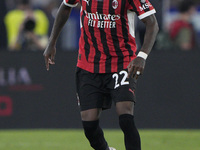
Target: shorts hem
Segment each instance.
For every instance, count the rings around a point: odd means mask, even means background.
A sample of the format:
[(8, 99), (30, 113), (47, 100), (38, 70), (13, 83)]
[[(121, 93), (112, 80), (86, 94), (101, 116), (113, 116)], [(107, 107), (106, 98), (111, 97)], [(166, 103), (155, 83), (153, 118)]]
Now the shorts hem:
[(114, 100), (114, 102), (115, 104), (119, 102), (132, 102), (136, 103), (136, 101), (134, 100)]
[(102, 108), (103, 109), (102, 107), (94, 106), (95, 107), (91, 106), (80, 106), (80, 110), (83, 111), (89, 110), (92, 109), (98, 109)]

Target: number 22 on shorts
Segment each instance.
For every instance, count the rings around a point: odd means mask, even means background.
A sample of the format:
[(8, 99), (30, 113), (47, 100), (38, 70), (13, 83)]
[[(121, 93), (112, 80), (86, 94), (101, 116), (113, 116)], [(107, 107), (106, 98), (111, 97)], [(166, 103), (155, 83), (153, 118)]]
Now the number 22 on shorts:
[[(114, 73), (112, 76), (113, 79), (115, 79), (115, 84), (114, 89), (118, 88), (121, 84), (121, 86), (124, 85), (128, 85), (129, 83), (129, 81), (126, 81), (127, 77), (128, 77), (128, 73), (127, 72), (123, 70), (123, 71), (118, 72), (120, 73)], [(119, 84), (119, 76), (123, 76), (121, 81)]]

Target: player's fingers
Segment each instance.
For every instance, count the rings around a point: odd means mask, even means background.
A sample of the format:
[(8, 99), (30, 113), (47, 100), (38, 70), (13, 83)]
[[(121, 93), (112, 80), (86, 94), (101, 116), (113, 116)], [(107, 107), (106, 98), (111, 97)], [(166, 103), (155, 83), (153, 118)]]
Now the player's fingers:
[(138, 67), (134, 67), (133, 74), (132, 75), (133, 79), (136, 75), (136, 73), (138, 69)]
[(139, 79), (137, 78), (143, 74), (143, 68), (138, 68), (138, 70), (136, 72), (136, 77), (135, 75), (136, 80)]
[(51, 65), (55, 64), (55, 55), (51, 55), (50, 64), (53, 64)]
[(136, 81), (141, 74), (141, 72), (139, 71), (137, 71), (135, 77)]
[(46, 55), (44, 58), (45, 58), (45, 63), (47, 71), (49, 71), (49, 59)]
[(142, 75), (144, 71), (144, 68), (140, 68), (139, 71), (140, 69), (140, 75)]
[(55, 63), (49, 58), (48, 60), (50, 65), (54, 65)]
[(128, 65), (128, 78), (131, 77), (132, 74), (134, 69), (134, 66), (130, 65), (129, 67)]

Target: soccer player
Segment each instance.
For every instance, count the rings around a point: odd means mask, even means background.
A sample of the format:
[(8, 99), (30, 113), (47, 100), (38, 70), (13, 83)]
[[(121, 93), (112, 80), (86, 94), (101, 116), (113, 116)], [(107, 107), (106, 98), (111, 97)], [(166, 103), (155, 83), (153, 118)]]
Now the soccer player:
[[(59, 9), (50, 38), (49, 43), (44, 53), (44, 56), (47, 70), (49, 70), (49, 64), (55, 64), (54, 59), (56, 52), (56, 42), (60, 32), (67, 20), (70, 14), (71, 8), (77, 6), (78, 2), (82, 5), (80, 13), (81, 35), (79, 45), (79, 51), (76, 75), (77, 93), (80, 104), (82, 122), (85, 134), (90, 143), (91, 147), (97, 150), (115, 150), (109, 147), (104, 137), (103, 132), (99, 125), (99, 118), (102, 110), (110, 108), (112, 100), (115, 104), (117, 113), (119, 117), (119, 124), (124, 134), (124, 138), (126, 150), (141, 150), (140, 137), (134, 122), (134, 111), (136, 80), (143, 72), (146, 59), (152, 48), (158, 31), (158, 25), (154, 14), (156, 12), (154, 8), (148, 0), (64, 0)], [(136, 47), (134, 31), (134, 16), (135, 14), (143, 21), (146, 26), (146, 31), (143, 45), (136, 57)]]

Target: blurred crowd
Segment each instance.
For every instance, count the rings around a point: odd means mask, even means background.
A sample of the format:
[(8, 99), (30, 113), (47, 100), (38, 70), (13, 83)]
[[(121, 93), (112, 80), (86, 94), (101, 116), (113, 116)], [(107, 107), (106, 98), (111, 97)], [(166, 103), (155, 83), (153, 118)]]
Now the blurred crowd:
[[(48, 37), (49, 37), (58, 8), (62, 0), (0, 0), (0, 32), (1, 30), (0, 39), (0, 50), (19, 51), (43, 51), (48, 42)], [(177, 0), (176, 2), (172, 0), (168, 0), (170, 3), (170, 7), (166, 13), (166, 15), (162, 15), (162, 17), (157, 17), (161, 30), (158, 36), (156, 44), (156, 48), (161, 50), (166, 49), (173, 49), (190, 50), (197, 49), (199, 43), (200, 35), (200, 4), (199, 0)], [(80, 7), (78, 7), (73, 9), (70, 17), (61, 34), (60, 38), (58, 42), (58, 48), (64, 50), (78, 50), (78, 42), (80, 34), (80, 24), (79, 15)], [(136, 31), (137, 44), (139, 48), (142, 44), (145, 31), (145, 27), (140, 25), (139, 20), (136, 26)], [(162, 0), (150, 0), (155, 6), (157, 10), (157, 16), (164, 12), (162, 10), (165, 6)]]
[[(48, 38), (50, 34), (58, 8), (62, 1), (62, 0), (30, 0), (1, 0), (0, 3), (1, 12), (0, 13), (0, 25), (1, 23), (0, 29), (1, 33), (0, 37), (1, 41), (0, 45), (0, 49), (4, 50), (17, 51), (43, 51), (48, 43)], [(58, 43), (58, 47), (64, 49), (68, 49), (77, 50), (78, 45), (78, 41), (80, 33), (79, 16), (79, 8), (75, 8), (77, 9), (73, 9), (71, 16), (62, 33)]]
[(159, 33), (157, 41), (157, 48), (160, 49), (170, 49), (174, 50), (175, 49), (187, 51), (191, 50), (198, 49), (200, 46), (198, 41), (200, 40), (200, 9), (199, 5), (200, 3), (198, 0), (197, 2), (190, 0), (181, 0), (183, 1), (179, 1), (176, 3), (171, 3), (173, 4), (170, 8), (166, 13), (164, 20), (163, 30)]

